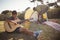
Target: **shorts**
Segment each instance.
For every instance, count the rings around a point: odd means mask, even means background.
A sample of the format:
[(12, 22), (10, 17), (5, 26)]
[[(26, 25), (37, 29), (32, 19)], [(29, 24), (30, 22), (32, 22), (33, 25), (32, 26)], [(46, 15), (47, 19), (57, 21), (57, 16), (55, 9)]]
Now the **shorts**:
[(16, 28), (14, 32), (18, 32), (19, 34), (21, 27), (17, 27), (19, 28)]

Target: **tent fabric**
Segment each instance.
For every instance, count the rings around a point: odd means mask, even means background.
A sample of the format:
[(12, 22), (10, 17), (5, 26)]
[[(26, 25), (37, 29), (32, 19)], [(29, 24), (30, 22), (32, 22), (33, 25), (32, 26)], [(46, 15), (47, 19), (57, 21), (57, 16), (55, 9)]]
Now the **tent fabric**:
[(38, 19), (38, 12), (36, 11), (34, 11), (31, 17), (32, 18), (34, 19), (32, 20), (30, 21), (37, 21)]
[(33, 9), (28, 9), (25, 14), (25, 19), (30, 19), (31, 16), (34, 11)]
[(49, 8), (49, 6), (45, 5), (40, 5), (36, 7), (36, 11), (41, 14), (47, 12)]

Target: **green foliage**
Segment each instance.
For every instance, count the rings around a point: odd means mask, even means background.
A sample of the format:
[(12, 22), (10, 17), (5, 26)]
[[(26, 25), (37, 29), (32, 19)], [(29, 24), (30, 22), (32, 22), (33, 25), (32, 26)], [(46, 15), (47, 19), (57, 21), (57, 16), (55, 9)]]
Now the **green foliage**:
[(42, 0), (38, 0), (36, 1), (40, 1)]
[[(2, 11), (2, 13), (0, 15), (0, 19), (1, 21), (6, 19), (7, 18), (11, 17), (12, 15), (12, 11), (6, 10)], [(23, 13), (17, 12), (17, 16), (22, 20), (24, 19), (25, 11), (21, 12)]]
[(4, 10), (4, 12), (3, 10), (1, 14), (6, 14), (10, 11), (8, 10)]
[(22, 20), (24, 20), (24, 15), (26, 14), (23, 13), (19, 15), (18, 14), (18, 18)]
[(48, 18), (60, 18), (60, 8), (53, 8), (55, 9), (51, 9), (47, 12), (48, 14)]
[(0, 14), (0, 21), (4, 20), (4, 15), (2, 14)]
[(12, 11), (6, 10), (2, 11), (2, 13), (0, 15), (0, 20), (4, 20), (9, 17), (11, 17), (12, 13)]
[(46, 5), (40, 5), (36, 7), (36, 11), (40, 14), (42, 14), (46, 12), (48, 13), (48, 18), (60, 18), (60, 7), (56, 7), (53, 9), (48, 9), (50, 8)]
[(49, 8), (47, 5), (39, 5), (36, 7), (36, 11), (41, 14), (47, 12)]

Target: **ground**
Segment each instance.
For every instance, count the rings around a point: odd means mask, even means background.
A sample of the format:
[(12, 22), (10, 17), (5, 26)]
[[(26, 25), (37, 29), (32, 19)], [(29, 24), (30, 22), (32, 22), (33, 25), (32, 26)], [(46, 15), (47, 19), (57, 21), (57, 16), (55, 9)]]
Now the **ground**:
[(31, 23), (33, 24), (30, 25), (33, 25), (31, 29), (32, 30), (36, 29), (34, 30), (41, 30), (39, 29), (43, 30), (43, 32), (41, 36), (42, 36), (42, 40), (60, 40), (60, 32), (56, 30), (51, 27), (46, 25), (41, 25), (43, 24), (39, 25)]
[[(60, 40), (60, 31), (58, 31), (51, 27), (46, 25), (41, 24), (31, 23), (30, 28), (30, 30), (34, 31), (43, 30), (42, 34), (41, 35), (41, 40)], [(10, 35), (14, 36), (16, 39), (16, 36), (20, 37), (24, 37), (27, 38), (25, 39), (22, 39), (20, 38), (20, 40), (24, 40), (28, 39), (26, 40), (29, 40), (30, 36), (23, 34), (15, 33), (13, 35), (11, 34), (7, 34)], [(2, 32), (4, 32), (4, 28), (2, 24), (3, 24), (3, 21), (0, 21), (0, 38), (5, 38), (3, 37), (7, 35), (3, 35), (5, 34)], [(31, 37), (31, 40), (36, 40), (32, 38), (34, 38), (35, 37)], [(18, 36), (19, 34), (20, 36)], [(23, 35), (24, 36), (22, 36), (22, 35)], [(12, 38), (11, 37), (11, 39), (12, 39)]]
[(60, 19), (49, 19), (49, 20), (60, 24)]

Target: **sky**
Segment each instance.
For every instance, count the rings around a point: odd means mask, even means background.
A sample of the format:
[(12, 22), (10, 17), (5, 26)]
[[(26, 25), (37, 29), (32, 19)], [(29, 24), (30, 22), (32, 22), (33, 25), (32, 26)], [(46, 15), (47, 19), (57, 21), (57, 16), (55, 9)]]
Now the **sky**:
[[(28, 7), (34, 8), (33, 7), (35, 6), (36, 8), (37, 4), (40, 5), (41, 3), (36, 1), (35, 3), (32, 3), (28, 0), (0, 0), (0, 13), (4, 10), (15, 10), (19, 12), (23, 11)], [(49, 0), (50, 4), (51, 2), (55, 2), (57, 0)], [(45, 5), (48, 0), (44, 0)]]

